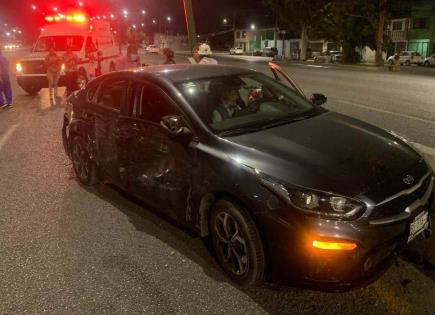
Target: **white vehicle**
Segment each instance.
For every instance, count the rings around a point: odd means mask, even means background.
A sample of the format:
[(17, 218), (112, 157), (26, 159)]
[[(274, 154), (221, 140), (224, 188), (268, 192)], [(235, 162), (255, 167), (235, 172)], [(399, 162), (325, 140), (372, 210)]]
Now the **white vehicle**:
[(242, 47), (234, 47), (236, 48), (231, 48), (229, 52), (231, 56), (232, 55), (243, 55), (244, 53), (244, 51)]
[(428, 67), (433, 66), (435, 66), (435, 54), (434, 54), (429, 57), (425, 58), (424, 62), (424, 66)]
[[(404, 51), (399, 54), (400, 60), (400, 64), (403, 65), (409, 66), (412, 64), (422, 65), (424, 60), (422, 56), (417, 52), (413, 51)], [(388, 62), (391, 66), (394, 62), (394, 54), (387, 59), (387, 64)]]
[(315, 56), (314, 58), (314, 62), (319, 63), (332, 63), (341, 61), (342, 54), (338, 51), (327, 51), (329, 52), (322, 53), (318, 56)]
[(149, 45), (146, 49), (146, 53), (149, 54), (159, 54), (160, 51), (158, 47), (154, 45)]
[[(100, 69), (101, 74), (107, 73), (115, 70), (116, 61), (120, 56), (120, 48), (116, 43), (108, 21), (88, 21), (85, 15), (79, 14), (68, 16), (61, 15), (53, 17), (45, 17), (49, 24), (44, 26), (37, 41), (30, 54), (21, 59), (16, 65), (16, 73), (18, 83), (23, 90), (30, 94), (36, 94), (43, 88), (49, 87), (46, 75), (45, 59), (51, 47), (53, 47), (58, 55), (62, 56), (70, 46), (80, 60), (78, 68), (79, 73), (78, 80), (78, 84), (82, 89), (89, 80), (96, 76), (97, 68)], [(65, 86), (65, 74), (62, 67), (61, 77), (59, 81), (59, 86)]]

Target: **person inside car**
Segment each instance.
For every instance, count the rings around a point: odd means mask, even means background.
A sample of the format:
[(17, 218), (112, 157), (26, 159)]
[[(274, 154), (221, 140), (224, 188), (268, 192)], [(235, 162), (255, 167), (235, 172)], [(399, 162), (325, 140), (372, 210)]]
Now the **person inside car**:
[(243, 111), (239, 104), (238, 106), (238, 101), (240, 97), (238, 90), (235, 88), (222, 87), (221, 90), (219, 102), (221, 103), (216, 107), (212, 114), (212, 119), (213, 123), (219, 122), (236, 116), (239, 112)]

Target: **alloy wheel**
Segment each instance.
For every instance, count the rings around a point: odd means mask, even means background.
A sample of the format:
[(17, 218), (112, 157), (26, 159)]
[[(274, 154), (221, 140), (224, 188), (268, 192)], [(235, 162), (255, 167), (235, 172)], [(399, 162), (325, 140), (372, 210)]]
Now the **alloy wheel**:
[(72, 152), (72, 157), (74, 168), (78, 177), (79, 177), (82, 182), (87, 182), (89, 179), (90, 169), (90, 165), (91, 161), (87, 152), (83, 146), (78, 140), (74, 145)]
[(229, 213), (222, 211), (217, 215), (214, 226), (214, 230), (216, 237), (215, 243), (216, 242), (218, 253), (221, 257), (223, 263), (234, 275), (243, 276), (249, 272), (249, 265), (248, 252), (246, 242), (238, 223)]

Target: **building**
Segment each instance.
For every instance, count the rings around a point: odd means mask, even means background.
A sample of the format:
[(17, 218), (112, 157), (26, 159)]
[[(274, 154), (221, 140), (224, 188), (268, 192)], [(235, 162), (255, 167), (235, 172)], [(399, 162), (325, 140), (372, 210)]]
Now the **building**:
[(245, 52), (252, 52), (257, 50), (261, 50), (268, 47), (272, 48), (277, 46), (278, 36), (277, 30), (274, 28), (266, 28), (262, 29), (236, 29), (234, 32), (234, 43), (235, 47), (242, 47)]
[(411, 13), (411, 22), (409, 31), (408, 36), (408, 48), (407, 50), (419, 52), (421, 55), (426, 57), (430, 55), (435, 52), (435, 5), (433, 1), (426, 1), (422, 2), (416, 3), (412, 6)]
[(404, 18), (400, 18), (392, 19), (390, 24), (388, 28), (388, 35), (391, 40), (393, 45), (389, 51), (389, 56), (397, 52), (406, 51), (408, 48), (408, 34), (410, 27), (410, 20), (409, 16)]

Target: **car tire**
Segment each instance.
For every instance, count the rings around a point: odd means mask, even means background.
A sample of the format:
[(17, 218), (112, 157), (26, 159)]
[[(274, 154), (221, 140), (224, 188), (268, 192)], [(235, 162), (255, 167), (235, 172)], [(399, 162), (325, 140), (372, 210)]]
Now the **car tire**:
[(388, 60), (388, 63), (390, 66), (393, 65), (394, 61), (393, 63), (393, 60), (389, 59), (391, 60)]
[(209, 224), (212, 244), (215, 255), (219, 264), (230, 277), (237, 283), (242, 286), (253, 286), (261, 284), (263, 281), (265, 266), (265, 257), (262, 240), (253, 220), (247, 211), (229, 200), (221, 199), (216, 202), (213, 207), (211, 212)]
[(86, 144), (82, 137), (76, 135), (71, 141), (71, 157), (74, 171), (81, 184), (88, 186), (92, 186), (98, 183), (97, 172), (97, 168), (95, 162), (91, 158), (86, 146)]
[(411, 64), (409, 60), (406, 60), (405, 63), (406, 66), (410, 66)]

